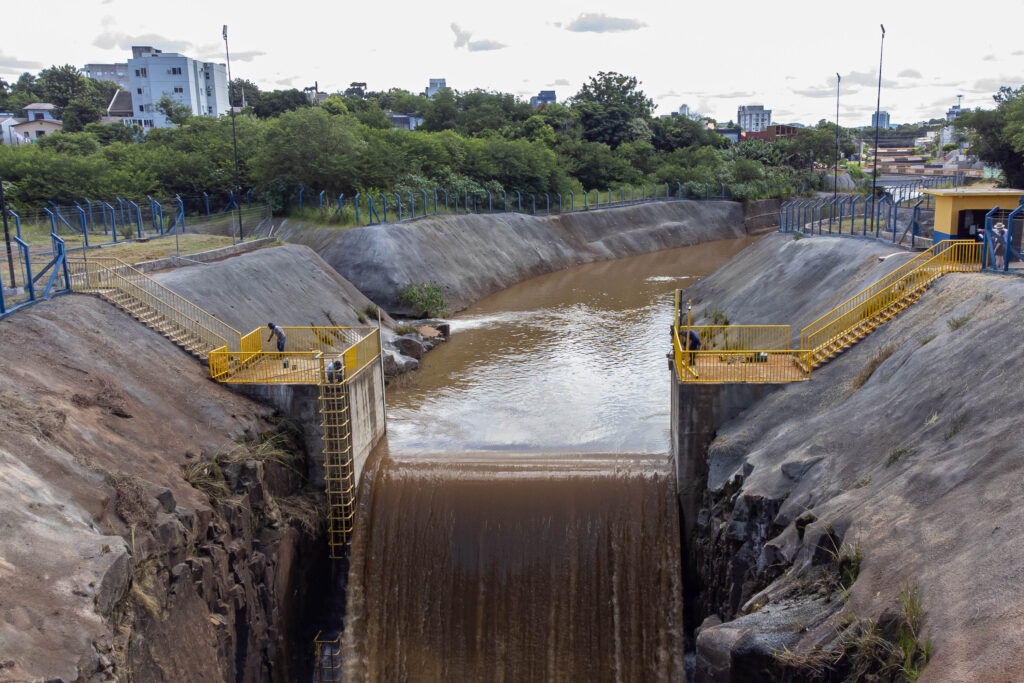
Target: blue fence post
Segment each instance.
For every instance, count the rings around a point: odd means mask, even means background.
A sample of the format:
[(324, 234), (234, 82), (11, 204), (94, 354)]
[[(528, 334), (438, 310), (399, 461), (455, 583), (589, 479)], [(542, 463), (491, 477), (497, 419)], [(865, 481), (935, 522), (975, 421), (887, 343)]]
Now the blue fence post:
[(501, 192), (502, 193), (503, 205), (503, 211), (506, 212), (508, 211), (507, 193), (503, 188)]
[(360, 219), (360, 214), (359, 201), (362, 193), (357, 192), (354, 197), (353, 201), (355, 212), (355, 223), (358, 227)]
[(425, 190), (421, 188), (421, 190), (423, 201), (423, 217), (427, 217), (428, 213), (428, 199), (427, 194)]
[(1013, 241), (1013, 222), (1024, 209), (1024, 201), (1008, 214), (1005, 221), (1006, 227), (1006, 231), (1004, 237), (1005, 242), (1004, 247), (1004, 264), (1003, 271), (1008, 273), (1009, 264), (1012, 256), (1016, 256), (1018, 260), (1021, 260), (1021, 255), (1012, 247)]
[(84, 243), (84, 247), (89, 249), (88, 226), (85, 210), (77, 202), (73, 202), (79, 213), (79, 220), (82, 230)]
[(492, 194), (490, 190), (487, 190), (488, 206), (488, 214), (492, 213), (493, 211)]
[(574, 195), (574, 191), (570, 191), (570, 212), (574, 212), (574, 203), (575, 199)]
[(87, 197), (82, 200), (85, 201), (88, 207), (88, 217), (89, 227), (91, 230), (95, 230), (94, 216), (92, 203)]
[(432, 190), (433, 199), (434, 213), (435, 216), (438, 215), (438, 204), (437, 189), (435, 186)]
[(545, 193), (546, 209), (546, 213), (549, 214), (551, 213), (550, 208), (550, 198), (549, 194)]
[[(135, 208), (135, 215), (137, 226), (137, 237), (140, 238), (142, 237), (142, 222), (141, 211), (139, 207), (136, 203), (129, 200), (130, 205)], [(152, 205), (151, 210), (152, 212)]]
[(473, 196), (473, 212), (475, 213), (479, 213), (478, 208), (478, 197), (476, 193), (474, 193)]
[(28, 244), (22, 240), (20, 234), (14, 238), (22, 252), (23, 261), (25, 266), (26, 287), (28, 291), (30, 301), (35, 301), (35, 289), (34, 280), (32, 272), (30, 253)]
[(563, 209), (562, 210), (562, 206), (563, 202), (561, 193), (557, 193), (558, 201), (558, 210), (559, 214), (561, 214)]
[(252, 189), (250, 189), (246, 191), (246, 204), (247, 206), (251, 206), (251, 197)]
[(387, 211), (388, 213), (386, 196), (382, 193), (378, 196), (384, 213), (384, 217), (383, 222), (387, 222)]
[(522, 208), (521, 193), (519, 190), (515, 190), (516, 195), (517, 199), (517, 212), (522, 213)]
[(589, 208), (589, 192), (585, 190), (584, 191), (584, 210), (588, 210)]
[(531, 196), (531, 215), (536, 215), (536, 207), (535, 194), (531, 193), (530, 198)]
[(464, 194), (464, 203), (463, 207), (465, 212), (468, 213), (469, 211), (469, 193), (467, 189)]
[(396, 197), (397, 211), (397, 221), (400, 222), (403, 220), (403, 213), (401, 201), (401, 196), (397, 192), (393, 192), (394, 196)]
[(321, 190), (318, 196), (318, 208), (321, 209), (323, 208), (323, 199), (326, 192), (326, 190)]
[(635, 187), (631, 185), (630, 184), (631, 194), (631, 203), (636, 201), (635, 200)]
[(446, 189), (445, 188), (441, 188), (441, 190), (444, 196), (444, 205), (446, 213), (450, 212), (449, 211), (448, 201), (448, 193)]
[[(210, 218), (210, 211), (209, 196), (205, 191), (201, 194), (203, 194), (205, 206), (206, 216)], [(301, 189), (300, 191), (300, 209), (301, 207)]]
[(343, 199), (344, 195), (343, 193), (339, 193), (337, 201), (337, 209), (340, 218), (343, 214)]
[(176, 194), (175, 197), (179, 207), (179, 214), (176, 223), (176, 230), (184, 234), (185, 228), (185, 216), (184, 205), (182, 200), (179, 195)]
[(682, 199), (682, 189), (681, 182), (677, 182), (677, 199)]
[(115, 196), (115, 199), (118, 205), (119, 213), (120, 211), (121, 224), (123, 225), (127, 224), (125, 216), (124, 205), (124, 201), (120, 198)]

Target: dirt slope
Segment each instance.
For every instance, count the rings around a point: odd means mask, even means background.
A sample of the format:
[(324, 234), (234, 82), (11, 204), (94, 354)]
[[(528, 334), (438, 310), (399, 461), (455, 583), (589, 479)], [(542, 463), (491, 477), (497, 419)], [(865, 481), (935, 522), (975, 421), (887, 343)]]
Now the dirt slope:
[[(901, 586), (918, 587), (922, 594), (924, 637), (932, 641), (934, 655), (921, 681), (1015, 681), (1024, 666), (1024, 601), (1019, 585), (1024, 576), (1024, 510), (1024, 458), (1021, 454), (1024, 367), (1014, 361), (1024, 320), (1024, 281), (1013, 277), (973, 274), (944, 276), (917, 303), (815, 374), (811, 382), (785, 386), (721, 429), (709, 452), (709, 480), (698, 535), (704, 608), (727, 618), (751, 612), (739, 621), (705, 631), (698, 642), (698, 668), (702, 651), (728, 650), (746, 634), (745, 651), (770, 656), (771, 647), (809, 648), (835, 637), (836, 620), (826, 620), (814, 629), (814, 618), (789, 619), (778, 636), (780, 616), (785, 622), (787, 588), (799, 594), (806, 569), (822, 560), (821, 541), (831, 527), (840, 543), (863, 553), (863, 564), (843, 610), (860, 618), (876, 618), (895, 606)], [(817, 237), (798, 241), (770, 235), (689, 292), (723, 310), (733, 322), (809, 322), (838, 299), (832, 288), (849, 266), (892, 250), (864, 242)], [(858, 389), (855, 379), (878, 353), (886, 358)], [(855, 285), (838, 288), (845, 294), (874, 279), (875, 271)], [(802, 530), (794, 524), (801, 515), (810, 523)]]

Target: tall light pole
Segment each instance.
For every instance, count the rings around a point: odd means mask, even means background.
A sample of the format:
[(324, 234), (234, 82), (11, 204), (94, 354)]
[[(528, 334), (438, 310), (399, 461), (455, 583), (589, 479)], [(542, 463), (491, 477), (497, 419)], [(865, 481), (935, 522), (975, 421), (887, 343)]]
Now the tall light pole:
[(239, 231), (239, 242), (244, 240), (242, 223), (241, 192), (239, 177), (239, 167), (237, 145), (237, 138), (234, 107), (231, 101), (231, 87), (232, 81), (230, 67), (230, 58), (228, 44), (228, 29), (227, 25), (223, 25), (223, 30), (222, 34), (224, 39), (227, 64), (227, 70), (229, 97), (229, 104), (231, 111), (234, 162), (235, 176), (235, 190), (234, 194), (236, 207), (238, 211)]
[(835, 160), (834, 183), (834, 202), (837, 197), (838, 189), (838, 163), (840, 155), (840, 140), (839, 117), (839, 102), (841, 75), (837, 72), (836, 74), (837, 78), (836, 116), (836, 153)]
[[(872, 207), (874, 207), (877, 200), (875, 196), (877, 179), (878, 146), (879, 142), (880, 104), (880, 93), (882, 78), (882, 58), (884, 47), (885, 28), (883, 24), (880, 24), (881, 30), (880, 56), (878, 85), (876, 106), (875, 129), (874, 156), (872, 186)], [(872, 222), (874, 225), (874, 218)]]

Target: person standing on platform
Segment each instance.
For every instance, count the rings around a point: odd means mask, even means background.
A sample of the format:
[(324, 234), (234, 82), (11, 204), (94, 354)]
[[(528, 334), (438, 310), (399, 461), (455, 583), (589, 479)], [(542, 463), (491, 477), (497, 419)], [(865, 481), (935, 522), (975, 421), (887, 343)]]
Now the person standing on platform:
[[(286, 335), (283, 329), (277, 326), (272, 321), (268, 325), (271, 334), (267, 341), (269, 342), (276, 337), (277, 339), (277, 351), (283, 353), (284, 351), (286, 340)], [(288, 368), (288, 362), (286, 358), (283, 363), (284, 368)]]

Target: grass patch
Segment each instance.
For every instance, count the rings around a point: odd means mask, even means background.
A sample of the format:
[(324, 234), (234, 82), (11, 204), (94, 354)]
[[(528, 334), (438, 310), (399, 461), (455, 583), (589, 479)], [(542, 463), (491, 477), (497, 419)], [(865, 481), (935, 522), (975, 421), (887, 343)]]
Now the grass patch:
[(243, 463), (254, 460), (265, 463), (273, 463), (294, 470), (290, 448), (295, 446), (291, 436), (280, 431), (262, 436), (259, 442), (239, 442), (227, 451), (218, 452), (212, 459), (186, 464), (183, 468), (183, 476), (190, 485), (206, 494), (213, 501), (225, 502), (230, 498), (231, 492), (225, 477), (224, 468), (230, 465)]
[(971, 314), (963, 316), (952, 318), (946, 320), (947, 325), (951, 331), (955, 331), (964, 326), (971, 318)]
[(896, 463), (903, 458), (911, 455), (915, 452), (912, 448), (904, 447), (891, 449), (886, 460), (885, 466), (889, 467)]
[(32, 433), (49, 438), (54, 436), (64, 428), (66, 421), (66, 415), (63, 411), (44, 403), (38, 402), (12, 391), (5, 390), (0, 392), (0, 427), (25, 433)]
[(794, 232), (793, 235), (793, 239), (794, 241), (799, 240), (804, 238), (804, 235), (800, 232)]
[(857, 489), (862, 488), (870, 484), (870, 478), (863, 478), (854, 483), (851, 487), (851, 489)]
[(405, 323), (397, 325), (394, 329), (394, 332), (399, 335), (403, 335), (415, 333), (419, 330), (415, 325)]
[(920, 589), (904, 584), (898, 596), (899, 608), (886, 610), (879, 620), (859, 620), (851, 615), (846, 616), (837, 644), (827, 648), (815, 647), (805, 652), (795, 652), (786, 648), (776, 655), (776, 660), (791, 674), (798, 674), (789, 680), (902, 681), (914, 682), (920, 677), (932, 654), (932, 643), (922, 637), (922, 604)]
[(872, 355), (856, 377), (853, 382), (853, 390), (857, 390), (866, 383), (878, 367), (894, 353), (896, 349), (896, 345), (887, 345)]
[(927, 344), (934, 339), (938, 335), (934, 334), (926, 335), (918, 338), (919, 343), (922, 347)]
[(425, 283), (410, 283), (398, 292), (399, 301), (420, 316), (433, 318), (448, 316), (448, 307), (441, 286), (433, 282)]
[(961, 431), (966, 422), (966, 414), (959, 414), (952, 420), (944, 432), (943, 437), (944, 441), (948, 441)]
[(726, 314), (716, 307), (712, 309), (705, 309), (702, 316), (709, 321), (708, 324), (714, 326), (728, 326), (730, 323)]
[(370, 318), (376, 318), (379, 314), (379, 308), (373, 303), (369, 303), (365, 308), (364, 306), (363, 312)]
[(140, 481), (134, 476), (121, 473), (107, 474), (105, 478), (108, 484), (114, 488), (116, 493), (115, 511), (119, 517), (132, 527), (148, 528), (152, 522), (146, 503), (146, 497)]

